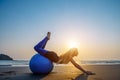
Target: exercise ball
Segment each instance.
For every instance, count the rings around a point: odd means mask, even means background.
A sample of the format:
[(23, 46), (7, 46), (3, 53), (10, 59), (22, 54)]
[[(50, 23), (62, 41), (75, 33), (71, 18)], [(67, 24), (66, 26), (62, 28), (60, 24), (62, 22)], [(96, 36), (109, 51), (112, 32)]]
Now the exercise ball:
[(30, 70), (34, 73), (41, 74), (47, 74), (51, 72), (53, 68), (53, 63), (47, 58), (37, 53), (37, 54), (34, 55), (31, 59), (29, 63)]

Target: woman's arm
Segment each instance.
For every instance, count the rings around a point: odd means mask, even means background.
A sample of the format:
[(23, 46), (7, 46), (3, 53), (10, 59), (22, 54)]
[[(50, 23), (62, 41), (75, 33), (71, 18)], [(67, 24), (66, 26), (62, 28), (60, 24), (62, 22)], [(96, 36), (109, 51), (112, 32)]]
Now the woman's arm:
[(86, 71), (78, 64), (72, 59), (71, 62), (74, 66), (80, 70), (85, 73)]
[(85, 70), (78, 64), (72, 59), (71, 62), (73, 65), (84, 73), (86, 73), (88, 75), (95, 75), (95, 73), (90, 72), (92, 71), (87, 71)]

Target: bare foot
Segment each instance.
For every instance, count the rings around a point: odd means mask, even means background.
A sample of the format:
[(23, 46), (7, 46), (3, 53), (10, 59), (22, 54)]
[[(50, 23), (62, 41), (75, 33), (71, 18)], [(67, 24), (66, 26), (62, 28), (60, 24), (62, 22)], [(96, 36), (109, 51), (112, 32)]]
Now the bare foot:
[(51, 33), (51, 32), (47, 32), (47, 37), (49, 41)]

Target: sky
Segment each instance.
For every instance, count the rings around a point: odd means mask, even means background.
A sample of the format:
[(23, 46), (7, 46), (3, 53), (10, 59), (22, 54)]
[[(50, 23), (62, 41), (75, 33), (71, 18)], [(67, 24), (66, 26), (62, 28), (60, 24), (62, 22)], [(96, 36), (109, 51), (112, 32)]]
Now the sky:
[(46, 46), (46, 50), (54, 51), (59, 55), (63, 53), (64, 53), (70, 49), (69, 45), (71, 41), (77, 42), (79, 54), (78, 57), (81, 60), (120, 60), (120, 0), (0, 0), (0, 53), (4, 53), (10, 56), (14, 59), (19, 59), (28, 60), (36, 53), (33, 48), (37, 43), (45, 37), (47, 32), (50, 31), (51, 33), (51, 37)]

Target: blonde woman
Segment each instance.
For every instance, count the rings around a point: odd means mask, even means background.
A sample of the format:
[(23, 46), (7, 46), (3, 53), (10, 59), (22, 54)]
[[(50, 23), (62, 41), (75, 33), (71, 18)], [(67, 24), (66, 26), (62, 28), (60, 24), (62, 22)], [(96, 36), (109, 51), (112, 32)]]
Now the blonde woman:
[(73, 57), (78, 55), (78, 51), (77, 48), (73, 48), (68, 51), (65, 53), (59, 56), (54, 52), (53, 51), (49, 51), (44, 49), (47, 42), (50, 38), (51, 33), (49, 32), (48, 32), (46, 37), (41, 41), (34, 47), (35, 51), (36, 51), (41, 55), (47, 58), (53, 62), (55, 63), (62, 64), (66, 64), (70, 62), (77, 68), (82, 71), (82, 72), (87, 74), (88, 75), (92, 75), (93, 73), (89, 71), (84, 70), (81, 66), (74, 61)]

